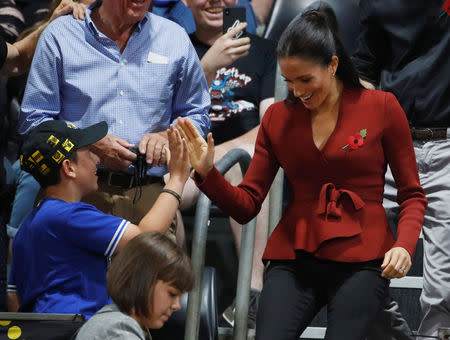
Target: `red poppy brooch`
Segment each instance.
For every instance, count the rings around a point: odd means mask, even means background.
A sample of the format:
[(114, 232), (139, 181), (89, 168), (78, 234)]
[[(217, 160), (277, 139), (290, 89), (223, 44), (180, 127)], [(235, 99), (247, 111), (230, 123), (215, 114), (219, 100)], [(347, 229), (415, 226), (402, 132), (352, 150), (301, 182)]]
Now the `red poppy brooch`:
[(449, 0), (445, 1), (445, 2), (442, 7), (443, 8), (443, 12), (440, 14), (439, 18), (446, 14), (450, 16), (450, 0)]
[(364, 143), (364, 139), (366, 138), (367, 134), (367, 129), (362, 129), (357, 134), (349, 136), (348, 139), (348, 144), (341, 148), (344, 149), (351, 150), (355, 150), (362, 146)]

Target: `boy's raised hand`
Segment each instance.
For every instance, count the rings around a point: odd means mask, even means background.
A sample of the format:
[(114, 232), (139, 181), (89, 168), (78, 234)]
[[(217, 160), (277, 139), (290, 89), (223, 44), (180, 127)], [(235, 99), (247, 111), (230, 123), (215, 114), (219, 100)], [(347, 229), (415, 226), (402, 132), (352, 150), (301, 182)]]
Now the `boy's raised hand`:
[(186, 142), (188, 152), (191, 165), (202, 178), (205, 178), (209, 171), (213, 168), (214, 152), (214, 143), (211, 132), (207, 135), (207, 143), (189, 119), (179, 117), (177, 124), (177, 128)]
[(178, 179), (184, 183), (189, 177), (190, 173), (190, 169), (189, 158), (187, 148), (186, 141), (182, 140), (180, 133), (172, 124), (167, 131), (169, 143), (169, 148), (165, 147), (168, 169), (170, 173), (170, 179)]

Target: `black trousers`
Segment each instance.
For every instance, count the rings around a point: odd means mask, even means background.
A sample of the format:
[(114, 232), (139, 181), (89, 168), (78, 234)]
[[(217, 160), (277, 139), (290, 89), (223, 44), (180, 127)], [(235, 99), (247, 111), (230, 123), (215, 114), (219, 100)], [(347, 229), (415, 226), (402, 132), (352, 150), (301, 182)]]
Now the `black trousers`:
[(260, 298), (256, 324), (256, 340), (297, 340), (315, 316), (323, 306), (327, 304), (327, 329), (325, 339), (330, 340), (356, 340), (365, 339), (369, 332), (380, 308), (388, 293), (389, 281), (381, 277), (381, 260), (357, 263), (344, 263), (318, 259), (306, 253), (300, 253), (296, 260), (276, 261), (271, 261), (266, 274), (263, 288)]

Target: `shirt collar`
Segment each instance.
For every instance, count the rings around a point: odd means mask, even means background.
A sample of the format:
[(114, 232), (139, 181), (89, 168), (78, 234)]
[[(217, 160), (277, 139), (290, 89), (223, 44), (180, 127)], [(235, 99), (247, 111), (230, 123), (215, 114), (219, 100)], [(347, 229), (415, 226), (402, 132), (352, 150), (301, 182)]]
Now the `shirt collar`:
[[(98, 0), (93, 3), (89, 5), (86, 9), (85, 17), (85, 21), (87, 25), (94, 35), (98, 35), (100, 32), (95, 25), (91, 17), (92, 11), (94, 9), (102, 4), (102, 0)], [(146, 24), (150, 17), (150, 13), (148, 12), (147, 12), (142, 20), (137, 23), (136, 29), (139, 33), (143, 28), (145, 24)]]

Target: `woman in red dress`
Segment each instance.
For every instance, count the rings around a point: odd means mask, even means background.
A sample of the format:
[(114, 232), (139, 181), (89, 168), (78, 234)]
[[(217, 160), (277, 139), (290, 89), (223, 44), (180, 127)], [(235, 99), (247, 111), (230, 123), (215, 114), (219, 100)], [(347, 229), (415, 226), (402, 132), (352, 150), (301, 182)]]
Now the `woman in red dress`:
[[(409, 126), (401, 107), (392, 93), (363, 89), (350, 59), (345, 53), (328, 16), (319, 11), (309, 11), (291, 23), (280, 38), (277, 50), (281, 70), (290, 92), (287, 100), (273, 104), (267, 111), (260, 126), (252, 162), (241, 184), (233, 188), (213, 166), (214, 144), (211, 133), (205, 142), (188, 119), (179, 119), (178, 126), (187, 142), (191, 163), (194, 168), (197, 185), (220, 208), (243, 225), (256, 216), (279, 168), (283, 167), (289, 188), (289, 202), (267, 244), (263, 259), (270, 262), (267, 270), (257, 316), (256, 339), (297, 339), (319, 310), (326, 304), (328, 313), (326, 339), (365, 339), (388, 291), (389, 279), (404, 277), (409, 269), (422, 224), (427, 201), (419, 181)], [(389, 163), (397, 183), (400, 211), (396, 239), (390, 230), (382, 204), (385, 171)]]

